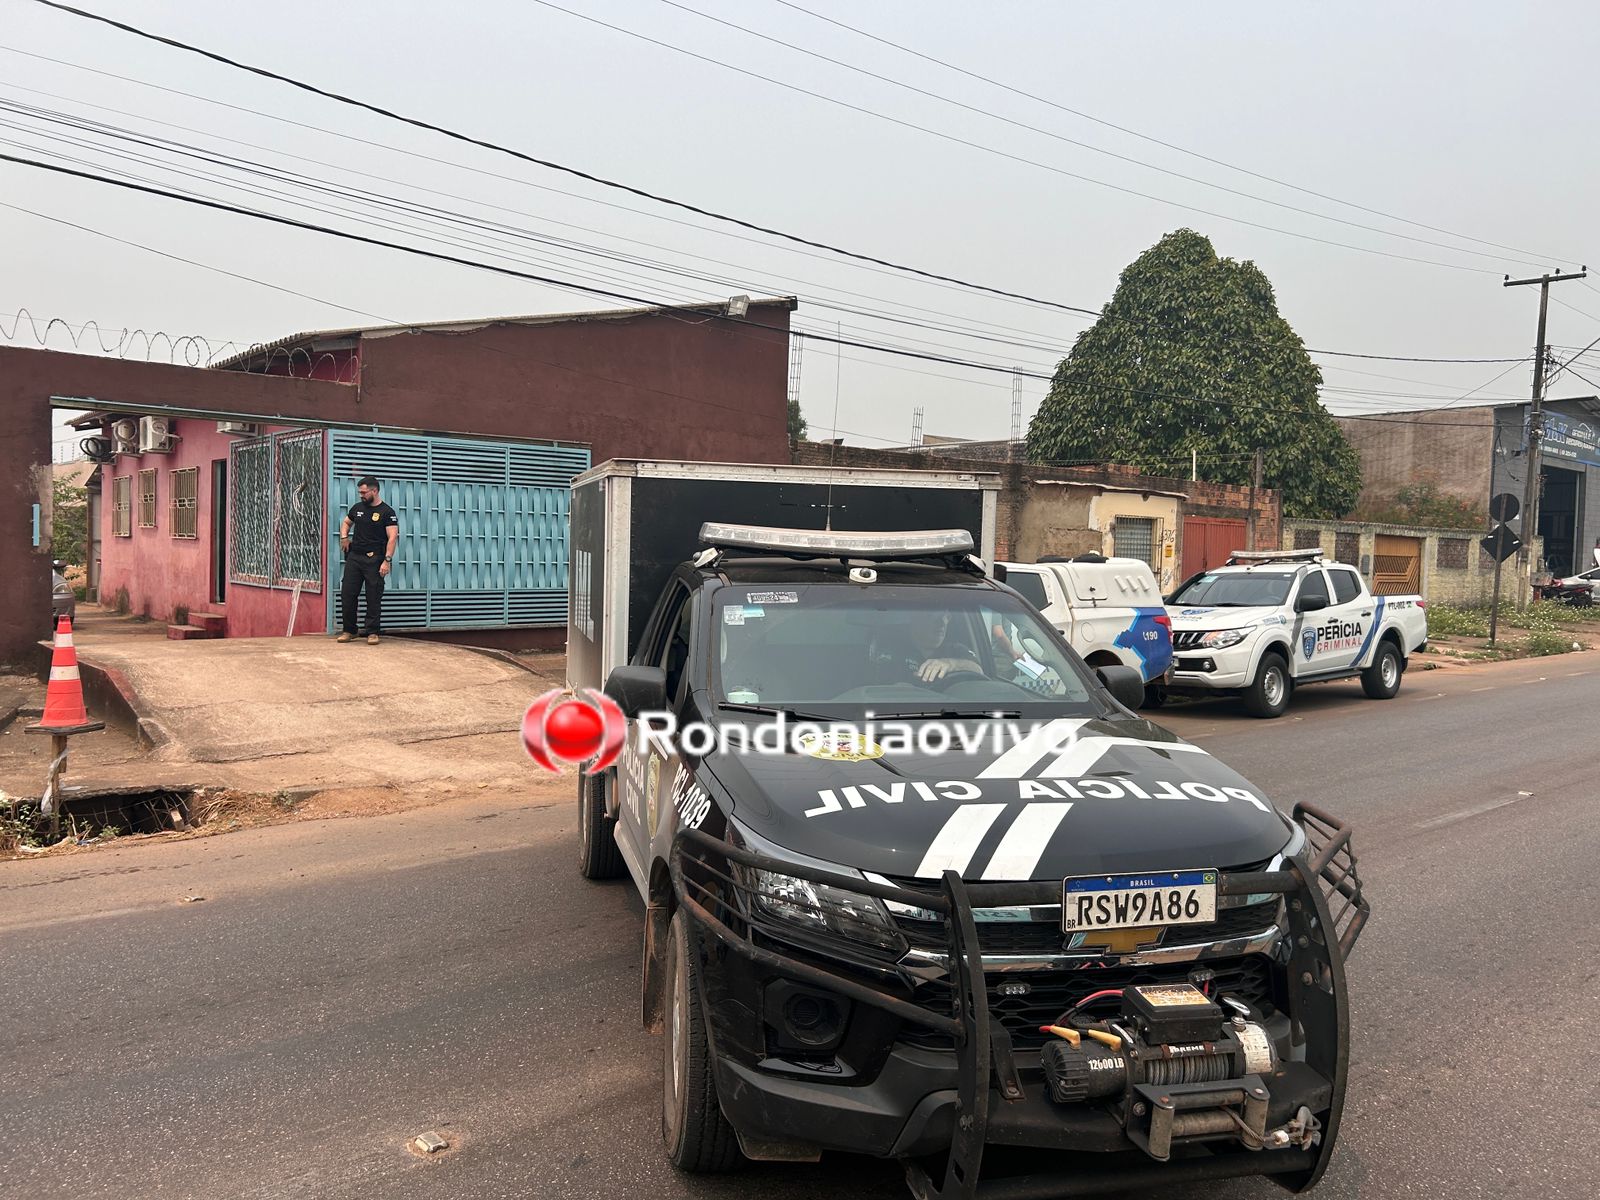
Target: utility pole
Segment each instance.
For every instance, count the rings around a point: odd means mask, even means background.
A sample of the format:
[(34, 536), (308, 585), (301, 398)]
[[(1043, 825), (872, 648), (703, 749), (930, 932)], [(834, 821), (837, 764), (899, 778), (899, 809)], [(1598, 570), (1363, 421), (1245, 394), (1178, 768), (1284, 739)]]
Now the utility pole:
[(1021, 421), (1023, 397), (1023, 383), (1020, 367), (1013, 367), (1012, 379), (1011, 422), (1010, 441), (1015, 442), (1022, 438), (1022, 425)]
[[(1546, 335), (1549, 289), (1551, 283), (1585, 279), (1587, 271), (1585, 266), (1575, 273), (1547, 273), (1538, 277), (1512, 280), (1508, 275), (1503, 282), (1504, 287), (1540, 285), (1540, 297), (1531, 403), (1526, 431), (1527, 443), (1524, 466), (1525, 484), (1522, 512), (1522, 548), (1519, 554), (1519, 564), (1529, 567), (1526, 578), (1531, 588), (1532, 573), (1530, 562), (1532, 541), (1538, 530), (1537, 517), (1542, 461), (1543, 408), (1546, 358), (1547, 354)], [(1520, 585), (1517, 590), (1519, 608), (1526, 604), (1528, 595)]]
[(1249, 502), (1248, 537), (1248, 549), (1252, 551), (1258, 549), (1257, 540), (1257, 508), (1258, 494), (1263, 487), (1264, 467), (1263, 448), (1257, 447), (1254, 452), (1253, 468)]

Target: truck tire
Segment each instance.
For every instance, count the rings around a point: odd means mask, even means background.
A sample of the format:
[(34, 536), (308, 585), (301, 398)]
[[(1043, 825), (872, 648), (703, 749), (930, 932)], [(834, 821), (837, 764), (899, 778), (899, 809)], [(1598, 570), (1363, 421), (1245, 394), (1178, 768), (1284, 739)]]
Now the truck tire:
[(708, 1033), (700, 1006), (691, 934), (686, 913), (679, 909), (670, 926), (664, 974), (666, 988), (663, 1039), (662, 1137), (669, 1159), (678, 1169), (695, 1174), (727, 1172), (744, 1162), (737, 1137), (720, 1109)]
[(1385, 641), (1380, 643), (1372, 664), (1361, 672), (1361, 681), (1364, 692), (1368, 698), (1381, 700), (1393, 698), (1399, 691), (1403, 669), (1399, 653), (1392, 641)]
[(586, 879), (601, 880), (618, 878), (625, 872), (625, 866), (615, 839), (615, 820), (605, 813), (604, 779), (599, 776), (579, 775), (579, 796), (580, 872)]
[(1287, 661), (1277, 651), (1269, 651), (1263, 655), (1255, 677), (1243, 693), (1244, 706), (1250, 715), (1267, 719), (1279, 717), (1287, 708), (1292, 686), (1289, 676)]

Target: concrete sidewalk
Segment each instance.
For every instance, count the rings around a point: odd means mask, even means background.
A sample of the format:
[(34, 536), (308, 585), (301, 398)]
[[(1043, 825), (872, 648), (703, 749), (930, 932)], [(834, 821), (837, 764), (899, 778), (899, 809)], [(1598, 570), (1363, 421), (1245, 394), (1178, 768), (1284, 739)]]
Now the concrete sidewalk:
[(377, 647), (316, 637), (169, 641), (136, 622), (88, 611), (76, 629), (79, 661), (115, 678), (144, 735), (154, 744), (143, 771), (196, 784), (259, 791), (317, 788), (414, 785), (432, 781), (473, 784), (526, 784), (529, 766), (518, 735), (522, 715), (531, 699), (564, 681), (564, 660), (559, 654), (532, 657), (526, 666), (458, 646), (388, 637)]

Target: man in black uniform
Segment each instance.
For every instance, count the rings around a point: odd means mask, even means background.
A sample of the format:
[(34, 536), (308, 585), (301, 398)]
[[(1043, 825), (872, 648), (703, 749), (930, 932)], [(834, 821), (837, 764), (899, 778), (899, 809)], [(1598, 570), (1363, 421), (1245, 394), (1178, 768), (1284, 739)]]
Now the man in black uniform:
[(381, 628), (381, 600), (386, 578), (390, 573), (398, 535), (398, 522), (394, 510), (380, 499), (380, 482), (371, 475), (360, 478), (358, 485), (360, 501), (349, 509), (340, 526), (340, 546), (345, 555), (341, 593), (343, 629), (336, 641), (351, 642), (357, 637), (357, 606), (363, 583), (366, 589), (367, 643), (378, 645)]

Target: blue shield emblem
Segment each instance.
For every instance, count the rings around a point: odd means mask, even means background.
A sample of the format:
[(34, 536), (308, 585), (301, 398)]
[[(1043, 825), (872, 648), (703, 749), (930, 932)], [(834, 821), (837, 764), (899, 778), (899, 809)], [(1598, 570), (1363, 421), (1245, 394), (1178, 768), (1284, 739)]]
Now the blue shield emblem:
[(1317, 630), (1313, 627), (1308, 627), (1302, 633), (1302, 647), (1305, 659), (1309, 660), (1313, 657), (1317, 642)]

